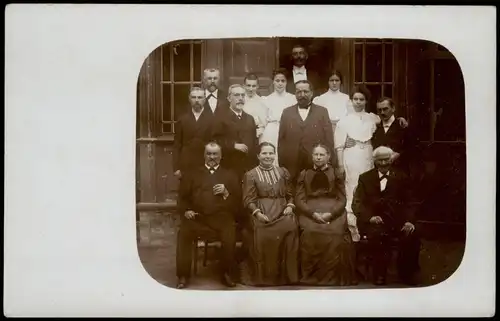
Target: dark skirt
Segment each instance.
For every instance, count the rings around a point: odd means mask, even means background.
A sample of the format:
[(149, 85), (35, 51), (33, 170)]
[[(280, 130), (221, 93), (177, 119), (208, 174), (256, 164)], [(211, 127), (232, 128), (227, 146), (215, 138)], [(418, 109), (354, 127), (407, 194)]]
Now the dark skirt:
[[(354, 246), (347, 225), (346, 212), (344, 211), (341, 215), (334, 217), (329, 224), (323, 224), (317, 223), (310, 217), (303, 215), (299, 215), (299, 224), (301, 232), (300, 239), (300, 260), (301, 276), (300, 283), (310, 285), (321, 285), (344, 286), (351, 285), (356, 281), (355, 254)], [(331, 205), (336, 200), (330, 199), (313, 199), (307, 202), (310, 207), (317, 211), (327, 212)]]
[[(292, 284), (298, 283), (299, 275), (298, 258), (299, 236), (295, 215), (285, 216), (281, 214), (280, 216), (268, 215), (272, 222), (264, 224), (259, 222), (256, 218), (252, 217), (250, 227), (245, 241), (248, 245), (249, 255), (248, 260), (244, 262), (242, 282), (249, 285), (256, 286), (272, 286)], [(262, 207), (276, 207), (269, 203)]]

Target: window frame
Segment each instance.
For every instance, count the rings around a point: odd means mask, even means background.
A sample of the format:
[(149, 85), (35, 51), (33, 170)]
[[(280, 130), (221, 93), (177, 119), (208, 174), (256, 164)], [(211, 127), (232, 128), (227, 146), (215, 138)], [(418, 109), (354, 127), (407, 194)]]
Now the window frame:
[[(173, 140), (175, 133), (175, 124), (178, 122), (175, 119), (175, 85), (179, 85), (202, 86), (202, 75), (204, 68), (205, 59), (206, 41), (202, 39), (194, 39), (190, 40), (180, 40), (167, 43), (161, 46), (160, 51), (160, 117), (159, 140)], [(190, 58), (189, 62), (190, 70), (189, 81), (176, 81), (174, 78), (175, 68), (174, 57), (176, 45), (180, 45), (181, 44), (190, 44), (189, 52)], [(200, 44), (200, 62), (199, 81), (195, 81), (195, 76), (194, 63), (195, 59), (194, 54), (194, 44)], [(169, 85), (168, 87), (171, 92), (170, 101), (170, 114), (167, 121), (164, 115), (164, 91), (165, 85)], [(169, 80), (165, 80), (164, 75), (164, 50), (169, 50)], [(171, 125), (171, 131), (167, 132), (163, 130), (165, 124)]]
[[(352, 84), (355, 86), (360, 85), (371, 86), (373, 85), (381, 87), (381, 96), (388, 96), (394, 99), (396, 98), (395, 96), (397, 84), (397, 70), (396, 55), (397, 53), (396, 48), (397, 44), (394, 39), (360, 39), (358, 38), (353, 41), (353, 48), (351, 56), (352, 70), (351, 74), (352, 80)], [(381, 63), (381, 77), (380, 81), (366, 81), (366, 45), (381, 45)], [(391, 45), (392, 57), (392, 74), (391, 81), (386, 81), (386, 45)], [(361, 81), (356, 80), (356, 72), (357, 68), (356, 63), (356, 46), (361, 46), (362, 54)], [(389, 93), (385, 92), (386, 86), (391, 86), (391, 92)]]

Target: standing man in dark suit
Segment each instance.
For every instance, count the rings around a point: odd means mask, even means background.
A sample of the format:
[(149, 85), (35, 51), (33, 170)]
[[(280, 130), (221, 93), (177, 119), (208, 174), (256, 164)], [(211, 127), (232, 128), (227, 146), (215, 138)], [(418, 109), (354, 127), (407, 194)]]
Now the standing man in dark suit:
[[(312, 104), (313, 92), (313, 85), (307, 80), (301, 80), (296, 83), (296, 89), (295, 93), (298, 104), (285, 108), (281, 116), (278, 139), (278, 157), (280, 165), (288, 169), (295, 185), (299, 174), (303, 169), (312, 167), (312, 155), (313, 147), (318, 144), (323, 144), (329, 149), (330, 153), (334, 153), (333, 142), (333, 132), (327, 109), (324, 107)], [(331, 160), (335, 169), (336, 167), (336, 156), (332, 154)]]
[(230, 287), (236, 286), (233, 280), (235, 272), (234, 261), (235, 257), (236, 235), (235, 215), (241, 201), (241, 186), (234, 172), (220, 166), (221, 155), (221, 147), (215, 143), (208, 143), (205, 148), (205, 164), (186, 173), (181, 182), (179, 196), (178, 211), (181, 216), (181, 222), (177, 237), (176, 266), (178, 280), (177, 288), (185, 288), (188, 284), (191, 273), (192, 251), (192, 245), (197, 236), (206, 237), (216, 234), (221, 241), (222, 256), (221, 261), (221, 273), (222, 283)]
[(178, 120), (175, 127), (173, 162), (174, 176), (181, 178), (182, 174), (192, 169), (203, 165), (203, 154), (205, 145), (209, 142), (211, 136), (212, 122), (213, 116), (204, 106), (206, 101), (205, 92), (201, 87), (194, 87), (190, 89), (189, 102), (191, 106), (191, 110), (182, 115)]
[(353, 211), (357, 218), (358, 226), (362, 235), (366, 236), (373, 259), (374, 284), (379, 285), (385, 284), (387, 271), (391, 256), (390, 243), (391, 239), (397, 238), (399, 247), (397, 265), (400, 278), (407, 285), (417, 285), (416, 274), (419, 269), (420, 238), (415, 228), (415, 215), (417, 208), (417, 203), (413, 196), (411, 182), (404, 172), (391, 167), (393, 152), (389, 147), (381, 146), (374, 150), (373, 155), (375, 168), (360, 175), (358, 185), (356, 189), (352, 205)]
[(392, 166), (404, 171), (404, 172), (409, 175), (410, 163), (416, 155), (415, 150), (417, 147), (417, 141), (415, 137), (407, 126), (402, 126), (400, 121), (395, 121), (395, 105), (393, 99), (386, 97), (382, 97), (377, 102), (377, 112), (382, 121), (378, 125), (372, 139), (372, 144), (374, 149), (380, 146), (385, 146), (390, 147), (394, 152), (392, 162), (393, 160)]
[(287, 91), (291, 93), (295, 93), (295, 86), (296, 82), (303, 80), (309, 81), (315, 89), (314, 96), (318, 95), (323, 93), (321, 89), (326, 85), (326, 80), (324, 85), (322, 82), (319, 73), (311, 69), (307, 69), (306, 65), (308, 58), (308, 54), (304, 46), (300, 45), (296, 45), (292, 48), (291, 59), (292, 65), (291, 69), (288, 74), (287, 81)]
[(222, 112), (227, 109), (227, 99), (226, 95), (223, 91), (219, 89), (220, 81), (220, 73), (219, 69), (213, 68), (209, 68), (204, 70), (203, 75), (203, 84), (205, 89), (206, 101), (204, 106), (207, 111), (217, 116)]
[(222, 151), (224, 156), (222, 162), (225, 167), (233, 170), (237, 173), (239, 181), (242, 181), (244, 173), (258, 165), (257, 154), (257, 150), (258, 144), (256, 132), (257, 128), (254, 118), (250, 115), (243, 111), (245, 100), (245, 89), (242, 85), (234, 84), (229, 87), (228, 94), (229, 108), (217, 116), (214, 120), (212, 135), (212, 139), (222, 146)]

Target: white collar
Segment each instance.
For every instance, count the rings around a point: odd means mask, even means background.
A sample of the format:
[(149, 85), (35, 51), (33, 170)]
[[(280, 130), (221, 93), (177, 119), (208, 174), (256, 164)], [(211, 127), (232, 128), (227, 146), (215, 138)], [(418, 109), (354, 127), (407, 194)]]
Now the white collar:
[(393, 114), (389, 119), (388, 121), (384, 122), (382, 122), (383, 127), (390, 127), (395, 120), (395, 116)]
[(247, 101), (251, 101), (260, 99), (261, 97), (256, 93), (253, 97), (245, 96), (247, 97)]
[(377, 170), (379, 178), (380, 178), (385, 175), (385, 176), (389, 176), (390, 175), (390, 171), (389, 171), (385, 174), (383, 174), (379, 171)]
[(197, 112), (193, 109), (191, 109), (194, 115), (195, 114), (200, 114), (204, 111), (204, 107), (203, 106), (199, 112)]
[[(320, 169), (321, 171), (325, 171), (328, 167), (328, 164), (323, 165)], [(318, 170), (318, 167), (315, 165), (313, 165), (313, 169), (316, 170)]]
[[(217, 165), (213, 167), (216, 171), (219, 167), (220, 165), (220, 164)], [(205, 166), (205, 167), (210, 170), (210, 165), (209, 167), (206, 163)]]
[(337, 95), (341, 93), (340, 90), (334, 91), (333, 91), (330, 89), (328, 89), (327, 93), (330, 95)]
[(205, 92), (206, 98), (207, 96), (207, 99), (210, 94), (214, 96), (217, 100), (218, 96), (218, 89), (217, 89), (212, 93), (207, 90), (209, 89), (206, 89)]
[(309, 111), (312, 105), (312, 101), (310, 105), (309, 103), (309, 105), (306, 109), (300, 108), (298, 104), (297, 103), (297, 108), (299, 111), (300, 112), (302, 110)]
[(240, 111), (238, 112), (236, 111), (231, 108), (230, 109), (231, 111), (238, 116), (242, 116), (243, 112), (244, 111)]
[(306, 70), (305, 66), (300, 67), (294, 66), (293, 67), (293, 72), (296, 73), (305, 73), (306, 71)]

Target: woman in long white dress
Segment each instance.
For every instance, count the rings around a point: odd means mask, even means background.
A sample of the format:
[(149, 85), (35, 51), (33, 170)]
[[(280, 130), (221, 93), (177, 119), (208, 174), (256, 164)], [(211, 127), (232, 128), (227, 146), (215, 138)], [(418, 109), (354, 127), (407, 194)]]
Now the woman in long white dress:
[[(273, 92), (269, 95), (262, 98), (267, 110), (267, 124), (261, 137), (260, 142), (269, 142), (278, 148), (278, 138), (281, 115), (284, 109), (297, 104), (296, 96), (287, 92), (286, 93), (287, 77), (286, 79), (287, 73), (286, 69), (278, 69), (273, 72)], [(274, 165), (278, 166), (279, 165), (277, 154), (274, 161)]]
[(353, 112), (340, 119), (337, 124), (334, 136), (334, 143), (337, 154), (340, 172), (345, 172), (345, 179), (347, 220), (353, 242), (358, 242), (360, 238), (356, 223), (356, 218), (353, 213), (351, 206), (355, 189), (357, 186), (359, 175), (373, 168), (372, 151), (371, 139), (375, 131), (377, 123), (381, 121), (377, 115), (365, 111), (367, 101), (369, 100), (370, 93), (364, 86), (354, 87), (351, 98), (353, 108)]
[(347, 115), (348, 113), (353, 112), (353, 108), (350, 100), (350, 96), (340, 91), (341, 86), (343, 81), (343, 77), (340, 71), (336, 70), (333, 70), (330, 75), (328, 82), (329, 87), (328, 91), (319, 96), (318, 96), (313, 99), (313, 103), (325, 107), (328, 111), (329, 115), (332, 126), (333, 132), (335, 132), (336, 125), (340, 119)]

